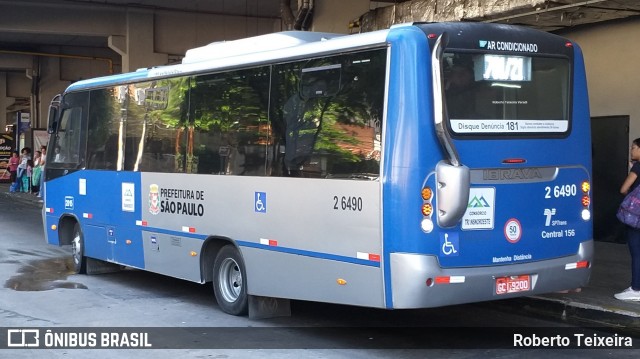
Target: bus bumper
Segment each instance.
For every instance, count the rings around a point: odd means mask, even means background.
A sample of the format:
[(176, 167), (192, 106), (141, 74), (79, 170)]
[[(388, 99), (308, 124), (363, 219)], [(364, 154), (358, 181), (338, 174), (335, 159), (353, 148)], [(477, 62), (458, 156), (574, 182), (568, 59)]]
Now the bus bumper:
[[(400, 253), (391, 253), (391, 283), (393, 304), (390, 306), (395, 309), (424, 308), (519, 297), (578, 288), (586, 285), (590, 277), (594, 246), (593, 239), (580, 243), (578, 251), (575, 255), (533, 262), (496, 266), (464, 268), (440, 268), (437, 256)], [(530, 275), (531, 287), (529, 291), (505, 294), (496, 294), (496, 278), (522, 275)], [(589, 265), (585, 268), (572, 268), (574, 263), (589, 260)], [(456, 278), (449, 282), (436, 280), (436, 278)]]

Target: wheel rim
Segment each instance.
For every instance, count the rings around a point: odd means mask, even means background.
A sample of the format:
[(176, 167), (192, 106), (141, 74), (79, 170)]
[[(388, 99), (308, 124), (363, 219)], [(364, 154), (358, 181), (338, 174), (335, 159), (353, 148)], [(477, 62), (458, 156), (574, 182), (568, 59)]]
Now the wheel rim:
[(230, 258), (226, 258), (221, 264), (218, 279), (220, 291), (225, 301), (230, 302), (235, 302), (239, 297), (242, 290), (243, 278), (238, 263), (234, 260)]
[(82, 257), (82, 248), (81, 237), (79, 232), (76, 232), (72, 241), (72, 256), (75, 264), (78, 265), (81, 263)]

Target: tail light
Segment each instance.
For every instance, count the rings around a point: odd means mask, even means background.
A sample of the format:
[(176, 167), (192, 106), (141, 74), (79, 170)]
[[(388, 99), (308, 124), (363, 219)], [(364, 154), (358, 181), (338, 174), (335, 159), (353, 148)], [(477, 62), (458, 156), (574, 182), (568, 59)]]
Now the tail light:
[(581, 200), (581, 203), (583, 207), (581, 214), (582, 219), (586, 221), (590, 220), (591, 218), (590, 203), (591, 205), (590, 192), (590, 183), (587, 181), (583, 181), (581, 184), (581, 189), (583, 193)]
[(422, 205), (421, 210), (423, 217), (421, 222), (421, 226), (422, 230), (426, 233), (430, 233), (434, 228), (434, 224), (432, 220), (433, 208), (432, 200), (433, 198), (433, 191), (430, 187), (426, 186), (421, 190)]

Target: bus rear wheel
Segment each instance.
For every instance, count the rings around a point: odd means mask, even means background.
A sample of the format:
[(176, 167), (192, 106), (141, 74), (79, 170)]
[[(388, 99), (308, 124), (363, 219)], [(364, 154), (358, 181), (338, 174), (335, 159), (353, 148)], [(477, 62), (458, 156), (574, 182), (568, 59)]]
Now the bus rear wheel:
[(74, 265), (74, 269), (75, 273), (82, 274), (86, 274), (86, 258), (84, 255), (84, 240), (82, 232), (79, 223), (76, 223), (74, 227), (73, 232), (71, 243), (72, 247), (72, 257)]
[(226, 245), (220, 251), (215, 259), (213, 269), (213, 287), (217, 303), (224, 312), (234, 315), (245, 315), (248, 311), (248, 301), (245, 265), (239, 252), (233, 245)]

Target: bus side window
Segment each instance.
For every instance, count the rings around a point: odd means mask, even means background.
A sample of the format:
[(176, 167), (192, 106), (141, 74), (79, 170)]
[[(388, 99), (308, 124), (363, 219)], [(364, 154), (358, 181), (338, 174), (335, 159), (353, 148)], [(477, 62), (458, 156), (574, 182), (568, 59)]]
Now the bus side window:
[(382, 124), (386, 53), (385, 49), (369, 51), (274, 66), (269, 110), (272, 129), (270, 157), (268, 161), (268, 174), (274, 176), (316, 177), (325, 178), (376, 180), (379, 176), (380, 147)]
[(286, 145), (283, 159), (286, 173), (291, 176), (301, 176), (301, 173), (304, 169), (304, 164), (310, 160), (322, 125), (323, 116), (329, 102), (329, 98), (321, 96), (326, 90), (326, 82), (321, 79), (314, 79), (312, 83), (307, 83), (300, 86), (301, 90), (299, 93), (294, 93), (285, 104), (283, 110), (286, 127), (285, 132), (285, 141)]
[[(193, 153), (193, 158), (197, 158), (197, 169), (193, 168), (191, 172), (208, 174), (225, 175), (264, 176), (265, 172), (267, 138), (270, 129), (266, 120), (267, 116), (269, 73), (269, 67), (259, 67), (223, 73), (198, 76), (192, 79), (190, 107), (190, 118), (193, 125), (192, 142), (189, 147)], [(189, 160), (189, 150), (187, 150), (187, 160)]]
[(124, 170), (133, 171), (176, 173), (185, 172), (185, 165), (197, 171), (198, 157), (190, 155), (185, 161), (185, 150), (190, 148), (186, 138), (188, 132), (187, 115), (190, 77), (181, 77), (172, 79), (164, 79), (151, 82), (137, 83), (127, 87), (126, 116), (126, 125), (124, 149)]
[(90, 97), (88, 139), (87, 144), (87, 158), (86, 169), (116, 170), (118, 157), (118, 135), (121, 113), (121, 96), (119, 95), (118, 88), (109, 88), (90, 91)]

